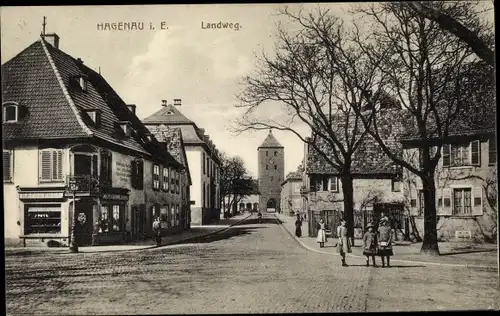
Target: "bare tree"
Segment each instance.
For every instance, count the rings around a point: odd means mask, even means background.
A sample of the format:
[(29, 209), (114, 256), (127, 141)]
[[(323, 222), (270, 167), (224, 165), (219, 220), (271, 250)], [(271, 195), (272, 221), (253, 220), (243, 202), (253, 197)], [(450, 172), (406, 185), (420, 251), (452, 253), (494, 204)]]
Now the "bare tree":
[[(315, 13), (301, 11), (293, 13), (287, 8), (280, 10), (280, 14), (299, 31), (295, 32), (281, 24), (277, 26), (276, 54), (271, 57), (265, 54), (258, 58), (255, 74), (244, 78), (244, 91), (239, 95), (240, 107), (246, 108), (245, 114), (237, 121), (238, 125), (235, 130), (239, 132), (248, 130), (273, 129), (288, 131), (294, 134), (311, 148), (340, 178), (342, 185), (344, 212), (350, 238), (354, 237), (353, 192), (353, 178), (351, 170), (352, 158), (367, 133), (354, 109), (361, 104), (363, 90), (354, 85), (350, 86), (338, 76), (336, 46), (340, 46), (345, 54), (342, 58), (349, 58), (353, 64), (360, 56), (348, 44), (343, 21), (324, 10), (318, 9)], [(271, 109), (273, 105), (284, 109), (285, 114), (277, 118), (269, 117), (259, 118), (257, 114), (259, 109)], [(372, 66), (371, 69), (365, 68), (363, 78), (357, 78), (369, 87), (375, 68), (372, 64), (361, 65), (357, 67)], [(306, 126), (311, 132), (310, 137), (300, 134), (299, 125)]]
[(443, 11), (420, 1), (412, 1), (407, 4), (420, 16), (435, 22), (443, 29), (448, 31), (466, 43), (472, 50), (475, 54), (491, 66), (494, 66), (495, 62), (495, 54), (489, 43), (491, 39), (485, 38), (481, 32), (483, 29), (481, 24), (476, 24), (474, 28), (469, 28), (462, 23), (454, 16), (454, 12)]
[[(468, 106), (473, 102), (473, 86), (477, 84), (476, 78), (471, 78), (471, 74), (484, 73), (484, 64), (467, 62), (473, 58), (471, 48), (464, 42), (456, 40), (455, 36), (442, 29), (437, 22), (431, 21), (416, 13), (408, 3), (380, 3), (370, 7), (357, 9), (365, 16), (364, 22), (373, 21), (368, 26), (371, 30), (365, 37), (358, 31), (354, 40), (373, 64), (377, 64), (378, 78), (377, 92), (385, 91), (396, 100), (389, 98), (381, 99), (381, 94), (367, 90), (364, 98), (369, 108), (356, 108), (371, 136), (375, 138), (384, 151), (392, 160), (420, 178), (424, 192), (424, 234), (421, 253), (439, 254), (435, 197), (435, 177), (436, 167), (441, 156), (442, 141), (447, 138), (457, 122), (457, 118), (471, 110)], [(387, 115), (382, 115), (381, 104), (394, 102), (402, 107), (400, 118), (404, 118), (406, 126), (415, 131), (411, 136), (420, 152), (420, 165), (404, 159), (399, 152), (391, 150), (391, 141), (382, 137), (382, 128), (389, 124)], [(428, 3), (434, 9), (445, 12), (452, 12), (468, 27), (472, 28), (479, 22), (473, 12), (473, 4), (466, 2), (446, 2)], [(356, 78), (358, 74), (354, 74), (351, 80), (356, 86), (361, 87)]]

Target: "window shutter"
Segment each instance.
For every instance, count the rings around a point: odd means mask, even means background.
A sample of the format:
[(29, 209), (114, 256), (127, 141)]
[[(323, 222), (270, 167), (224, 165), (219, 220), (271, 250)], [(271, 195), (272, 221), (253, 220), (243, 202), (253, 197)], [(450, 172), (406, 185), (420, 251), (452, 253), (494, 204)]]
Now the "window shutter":
[(11, 157), (11, 152), (9, 151), (3, 151), (3, 179), (6, 180), (11, 180), (12, 175)]
[(483, 215), (483, 204), (482, 199), (483, 187), (479, 186), (472, 188), (472, 215), (476, 216), (480, 216)]
[(133, 160), (131, 163), (131, 184), (132, 188), (137, 189), (138, 189), (138, 184), (137, 171), (138, 161)]
[(143, 190), (144, 186), (144, 179), (143, 181), (144, 176), (144, 172), (143, 168), (144, 166), (144, 162), (141, 160), (139, 160), (137, 165), (138, 169), (137, 168), (138, 178), (138, 189)]
[(109, 152), (107, 154), (107, 173), (106, 175), (107, 179), (106, 179), (109, 184), (112, 184), (112, 154), (113, 153)]
[(446, 216), (450, 216), (454, 213), (452, 213), (453, 208), (452, 201), (453, 203), (452, 194), (452, 189), (448, 188), (444, 188), (442, 191), (443, 203), (441, 214), (442, 215)]
[(97, 179), (98, 175), (98, 159), (97, 155), (93, 155), (92, 158), (92, 177), (95, 179)]
[(442, 147), (442, 153), (443, 163), (443, 167), (449, 167), (450, 165), (450, 152), (451, 148), (449, 147), (452, 145), (448, 144), (444, 144)]
[(419, 163), (418, 165), (421, 170), (423, 167), (423, 150), (424, 149), (420, 148), (418, 149)]
[(40, 150), (40, 155), (39, 159), (40, 165), (39, 176), (40, 180), (45, 181), (50, 181), (51, 179), (51, 151), (43, 150), (41, 152)]
[(62, 154), (63, 154), (62, 150), (55, 150), (53, 151), (52, 152), (52, 180), (62, 180)]
[[(415, 214), (420, 215), (421, 215), (419, 211), (421, 207), (421, 196), (422, 188), (417, 188), (416, 194), (415, 213)], [(423, 211), (422, 214), (423, 216)]]
[[(436, 189), (435, 195), (436, 197), (436, 209), (437, 215), (441, 216), (446, 215), (443, 211), (443, 198), (442, 200), (443, 194), (443, 190), (441, 189)], [(441, 204), (440, 202), (441, 200)]]
[(480, 166), (480, 142), (479, 140), (475, 140), (471, 142), (471, 164), (474, 166)]
[(497, 152), (496, 147), (497, 149), (496, 139), (494, 135), (493, 136), (489, 138), (488, 145), (489, 149), (488, 150), (489, 154), (488, 163), (491, 164), (495, 164), (497, 161), (497, 156), (496, 158)]

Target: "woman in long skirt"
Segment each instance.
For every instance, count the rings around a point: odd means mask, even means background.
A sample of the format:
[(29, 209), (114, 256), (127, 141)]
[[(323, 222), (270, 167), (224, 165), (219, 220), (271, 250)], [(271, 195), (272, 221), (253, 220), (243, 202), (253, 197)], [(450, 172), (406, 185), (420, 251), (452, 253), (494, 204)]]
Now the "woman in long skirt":
[(318, 225), (319, 227), (317, 237), (317, 241), (320, 245), (320, 249), (324, 247), (324, 243), (327, 242), (326, 231), (326, 224), (323, 218), (321, 218), (319, 223)]
[(295, 224), (296, 229), (295, 232), (296, 236), (300, 238), (302, 234), (301, 225), (302, 227), (302, 221), (299, 214), (297, 214), (297, 218)]
[(350, 241), (348, 237), (347, 231), (346, 222), (345, 220), (342, 220), (340, 226), (337, 227), (338, 244), (337, 245), (337, 252), (340, 253), (342, 260), (342, 266), (347, 266), (345, 259), (346, 252), (347, 253), (352, 253)]
[(378, 237), (377, 235), (378, 243), (378, 254), (381, 258), (382, 262), (382, 267), (385, 267), (385, 259), (387, 259), (387, 267), (390, 267), (390, 257), (393, 256), (392, 241), (392, 231), (389, 225), (387, 217), (383, 217), (380, 222), (378, 230)]

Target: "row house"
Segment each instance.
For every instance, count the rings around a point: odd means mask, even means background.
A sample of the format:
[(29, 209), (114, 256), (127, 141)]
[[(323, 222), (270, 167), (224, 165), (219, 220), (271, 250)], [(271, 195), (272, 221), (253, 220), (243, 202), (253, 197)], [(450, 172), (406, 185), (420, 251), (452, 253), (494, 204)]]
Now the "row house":
[(302, 166), (299, 166), (298, 170), (294, 172), (290, 172), (286, 177), (281, 186), (281, 212), (285, 215), (292, 216), (296, 214), (300, 214), (304, 212), (303, 198), (302, 197), (300, 191), (302, 184)]
[[(168, 226), (175, 227), (176, 224), (179, 231), (189, 227), (191, 222), (190, 199), (190, 192), (191, 180), (187, 158), (182, 139), (182, 133), (180, 128), (171, 128), (164, 125), (160, 125), (149, 130), (159, 142), (166, 147), (168, 151), (183, 167), (180, 173), (174, 169), (163, 168), (159, 173), (157, 184), (162, 191), (174, 194), (170, 200), (170, 204), (160, 207), (160, 218), (162, 226)], [(181, 214), (181, 218), (173, 216), (179, 213)], [(180, 220), (180, 226), (178, 225)]]
[[(458, 117), (450, 128), (448, 137), (440, 140), (436, 139), (430, 140), (437, 146), (441, 146), (441, 157), (438, 163), (435, 176), (438, 240), (470, 240), (494, 242), (496, 238), (498, 224), (497, 209), (497, 194), (498, 190), (497, 171), (496, 114), (495, 104), (485, 102), (477, 105), (474, 112)], [(404, 189), (411, 216), (415, 224), (415, 234), (423, 237), (424, 211), (423, 188), (420, 178), (409, 172), (404, 172)], [(406, 135), (401, 141), (404, 147), (405, 155), (412, 158), (413, 165), (418, 167), (421, 162), (418, 135)]]
[(198, 128), (196, 124), (181, 113), (178, 108), (181, 104), (181, 99), (174, 99), (174, 104), (168, 104), (166, 100), (162, 100), (162, 108), (143, 120), (145, 126), (151, 129), (161, 125), (180, 129), (189, 167), (189, 171), (192, 183), (190, 192), (191, 214), (191, 223), (194, 225), (205, 225), (220, 219), (220, 165), (219, 152), (214, 144), (202, 128)]
[[(389, 216), (393, 220), (393, 224), (401, 234), (407, 233), (408, 227), (403, 218), (404, 204), (402, 188), (402, 170), (395, 166), (372, 138), (366, 137), (352, 157), (351, 173), (353, 177), (354, 227), (355, 238), (361, 238), (366, 224), (381, 217), (382, 213)], [(323, 217), (329, 229), (333, 231), (343, 216), (344, 208), (344, 203), (342, 187), (338, 171), (325, 160), (313, 147), (306, 143), (304, 150), (305, 156), (304, 163), (305, 167), (302, 177), (302, 186), (301, 191), (308, 214), (309, 219), (309, 233), (311, 237), (315, 237), (317, 233), (317, 224), (320, 218)]]
[[(6, 243), (22, 243), (26, 245), (68, 245), (71, 226), (75, 221), (75, 235), (80, 246), (116, 243), (145, 238), (151, 235), (153, 218), (161, 214), (161, 206), (170, 205), (170, 201), (179, 201), (180, 190), (162, 191), (159, 177), (163, 169), (169, 170), (171, 185), (178, 186), (179, 182), (173, 181), (186, 170), (154, 137), (135, 114), (135, 106), (126, 104), (109, 85), (101, 75), (83, 64), (83, 60), (74, 58), (59, 49), (59, 37), (55, 34), (43, 34), (40, 39), (32, 44), (2, 66), (3, 158), (4, 190), (4, 226)], [(188, 217), (184, 216), (185, 223), (180, 223), (181, 215), (177, 207), (174, 212), (168, 213), (168, 222), (162, 227), (165, 232), (188, 226)]]

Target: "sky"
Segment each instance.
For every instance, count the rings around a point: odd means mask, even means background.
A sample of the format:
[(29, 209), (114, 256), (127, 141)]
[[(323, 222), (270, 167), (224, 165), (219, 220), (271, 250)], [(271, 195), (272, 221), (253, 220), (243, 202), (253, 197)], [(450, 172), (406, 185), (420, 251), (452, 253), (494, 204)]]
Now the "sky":
[[(257, 147), (264, 141), (268, 131), (246, 132), (236, 135), (229, 130), (235, 119), (242, 115), (242, 110), (235, 107), (238, 102), (236, 95), (242, 88), (241, 79), (252, 72), (256, 61), (254, 56), (263, 52), (272, 54), (274, 50), (276, 23), (281, 19), (275, 12), (285, 4), (212, 4), (208, 5), (151, 5), (111, 6), (1, 7), (1, 60), (3, 64), (38, 39), (42, 29), (42, 20), (46, 17), (46, 33), (56, 32), (60, 37), (60, 49), (76, 58), (81, 58), (87, 66), (99, 71), (126, 103), (137, 104), (137, 115), (141, 120), (160, 109), (162, 100), (172, 103), (175, 98), (182, 98), (181, 112), (209, 134), (217, 148), (231, 156), (239, 156), (244, 160), (251, 176), (257, 177)], [(285, 148), (285, 173), (295, 171), (303, 158), (303, 144), (297, 136), (289, 132), (273, 131), (274, 135)], [(144, 22), (144, 30), (107, 30), (105, 23), (116, 23), (121, 22)], [(350, 7), (349, 3), (320, 4), (341, 15)], [(207, 23), (238, 23), (239, 29), (206, 29)], [(279, 108), (272, 108), (270, 115), (281, 115)], [(308, 128), (302, 127), (298, 130), (303, 136), (307, 136)], [(306, 4), (305, 9), (317, 7), (319, 4)], [(290, 4), (290, 9), (298, 9), (300, 4)]]

